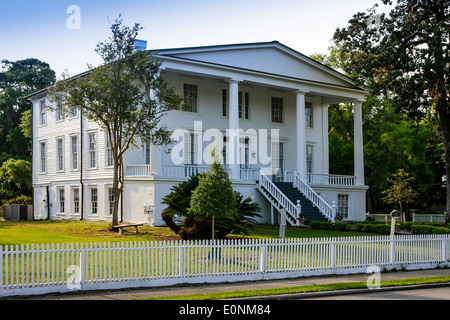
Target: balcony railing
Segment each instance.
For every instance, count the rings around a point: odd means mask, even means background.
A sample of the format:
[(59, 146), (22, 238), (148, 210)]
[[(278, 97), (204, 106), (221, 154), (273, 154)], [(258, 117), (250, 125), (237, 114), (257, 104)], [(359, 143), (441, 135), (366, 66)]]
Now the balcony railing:
[[(181, 178), (188, 178), (193, 175), (207, 172), (209, 170), (209, 166), (201, 165), (181, 165), (165, 164), (162, 168), (162, 175), (166, 177)], [(313, 174), (309, 173), (307, 182), (310, 184), (343, 186), (355, 186), (356, 176), (328, 174)], [(151, 176), (151, 165), (128, 165), (126, 168), (126, 176)], [(240, 168), (240, 179), (244, 181), (254, 181), (258, 180), (260, 173), (260, 168)], [(284, 174), (276, 177), (279, 181), (293, 182), (293, 171), (285, 171)]]
[(308, 176), (308, 183), (313, 184), (323, 184), (327, 185), (346, 186), (354, 186), (356, 181), (356, 177), (354, 176), (343, 175), (329, 174), (317, 174), (309, 173)]

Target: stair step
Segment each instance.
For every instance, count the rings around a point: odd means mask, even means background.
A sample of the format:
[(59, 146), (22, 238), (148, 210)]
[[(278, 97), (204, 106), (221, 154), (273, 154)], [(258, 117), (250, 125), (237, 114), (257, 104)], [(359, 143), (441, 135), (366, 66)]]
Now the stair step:
[[(274, 182), (278, 189), (291, 201), (295, 204), (297, 203), (297, 200), (299, 200), (302, 207), (302, 212), (306, 218), (305, 224), (309, 225), (311, 221), (328, 221), (328, 219), (323, 216), (320, 212), (300, 191), (293, 187), (292, 183), (286, 182)], [(275, 202), (277, 200), (272, 197), (266, 189), (263, 193), (266, 198), (270, 199)], [(292, 217), (287, 216), (288, 220), (292, 220)]]

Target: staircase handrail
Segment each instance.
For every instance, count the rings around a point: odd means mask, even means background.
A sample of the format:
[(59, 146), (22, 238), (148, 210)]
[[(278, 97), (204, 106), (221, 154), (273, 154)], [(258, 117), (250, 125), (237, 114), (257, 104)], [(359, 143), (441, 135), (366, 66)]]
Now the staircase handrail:
[(285, 208), (287, 213), (296, 221), (296, 224), (298, 224), (301, 211), (301, 206), (299, 200), (295, 205), (268, 177), (264, 173), (260, 172), (259, 180), (258, 182), (259, 186), (264, 188), (271, 196), (275, 198), (278, 203), (279, 203), (281, 208)]
[(334, 222), (336, 214), (336, 209), (335, 205), (331, 206), (311, 188), (299, 175), (296, 170), (293, 175), (293, 186), (299, 190), (307, 199), (311, 201), (314, 206), (324, 215), (329, 219)]

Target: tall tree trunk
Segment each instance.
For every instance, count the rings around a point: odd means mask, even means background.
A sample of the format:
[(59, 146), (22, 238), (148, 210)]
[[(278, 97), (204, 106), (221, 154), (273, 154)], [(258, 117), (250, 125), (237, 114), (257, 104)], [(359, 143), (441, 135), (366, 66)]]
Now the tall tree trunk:
[(436, 95), (436, 110), (438, 118), (441, 131), (442, 138), (444, 150), (445, 166), (447, 179), (446, 188), (446, 223), (450, 223), (450, 112), (448, 104), (446, 98), (447, 92), (444, 90), (439, 90)]

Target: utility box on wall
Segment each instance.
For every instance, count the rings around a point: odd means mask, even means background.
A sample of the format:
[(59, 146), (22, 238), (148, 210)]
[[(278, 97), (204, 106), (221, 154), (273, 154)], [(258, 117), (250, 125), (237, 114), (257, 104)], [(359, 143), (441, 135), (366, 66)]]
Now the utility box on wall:
[(3, 206), (3, 217), (5, 220), (12, 221), (32, 221), (33, 219), (33, 206), (31, 205), (6, 205), (8, 206)]

